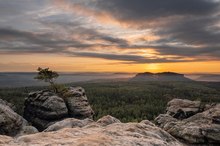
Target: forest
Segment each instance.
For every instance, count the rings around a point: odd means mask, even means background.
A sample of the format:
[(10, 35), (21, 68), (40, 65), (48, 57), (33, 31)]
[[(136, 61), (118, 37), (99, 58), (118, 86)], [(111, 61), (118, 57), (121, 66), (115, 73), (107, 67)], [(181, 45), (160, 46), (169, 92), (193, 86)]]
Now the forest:
[[(144, 82), (113, 81), (109, 82), (85, 82), (69, 84), (65, 84), (65, 86), (80, 86), (85, 88), (88, 99), (92, 107), (95, 112), (94, 120), (95, 120), (105, 115), (111, 115), (119, 119), (123, 122), (140, 121), (144, 119), (152, 120), (161, 113), (164, 113), (167, 102), (174, 98), (178, 98), (194, 100), (200, 100), (205, 103), (220, 102), (220, 83), (208, 82), (157, 82)], [(0, 98), (1, 98), (15, 105), (17, 111), (21, 116), (23, 113), (23, 109), (24, 101), (28, 94), (30, 92), (47, 88), (48, 87), (31, 87), (9, 88), (0, 88)]]

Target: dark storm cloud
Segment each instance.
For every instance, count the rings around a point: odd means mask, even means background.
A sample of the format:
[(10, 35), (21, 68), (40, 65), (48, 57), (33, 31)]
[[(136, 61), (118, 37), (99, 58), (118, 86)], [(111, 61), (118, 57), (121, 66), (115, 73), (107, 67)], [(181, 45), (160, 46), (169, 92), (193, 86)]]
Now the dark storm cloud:
[(220, 30), (219, 32), (220, 27), (216, 25), (219, 25), (220, 15), (218, 15), (216, 16), (205, 17), (199, 18), (190, 18), (182, 20), (181, 20), (177, 23), (170, 24), (169, 27), (158, 29), (156, 33), (161, 36), (165, 38), (166, 37), (173, 41), (177, 41), (182, 42), (187, 44), (196, 45), (210, 45), (208, 46), (220, 45)]
[(151, 19), (156, 19), (162, 17), (181, 15), (187, 16), (191, 15), (195, 15), (200, 16), (211, 14), (216, 10), (219, 8), (219, 3), (214, 2), (211, 0), (107, 0), (109, 1), (103, 0), (97, 0), (96, 4), (100, 10), (109, 12), (110, 13), (115, 17), (122, 20), (134, 21), (137, 20), (143, 21)]

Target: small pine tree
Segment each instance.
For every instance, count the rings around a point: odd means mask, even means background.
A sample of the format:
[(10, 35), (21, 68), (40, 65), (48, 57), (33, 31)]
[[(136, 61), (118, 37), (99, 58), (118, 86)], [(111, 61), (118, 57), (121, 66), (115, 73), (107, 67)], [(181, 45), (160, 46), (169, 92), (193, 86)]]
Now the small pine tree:
[(58, 90), (55, 84), (55, 79), (59, 77), (59, 74), (57, 72), (50, 70), (48, 69), (50, 68), (46, 68), (44, 69), (40, 67), (37, 69), (38, 73), (36, 77), (33, 79), (41, 80), (50, 84), (55, 93), (59, 92), (58, 91)]

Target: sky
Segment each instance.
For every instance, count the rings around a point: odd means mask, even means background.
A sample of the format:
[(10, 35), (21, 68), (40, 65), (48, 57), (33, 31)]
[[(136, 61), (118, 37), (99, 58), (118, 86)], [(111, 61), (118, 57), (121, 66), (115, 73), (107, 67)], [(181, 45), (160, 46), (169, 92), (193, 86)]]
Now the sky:
[(67, 72), (156, 72), (171, 71), (183, 73), (220, 73), (220, 0), (0, 0), (0, 72), (31, 72), (35, 71), (37, 67), (49, 67), (53, 70)]

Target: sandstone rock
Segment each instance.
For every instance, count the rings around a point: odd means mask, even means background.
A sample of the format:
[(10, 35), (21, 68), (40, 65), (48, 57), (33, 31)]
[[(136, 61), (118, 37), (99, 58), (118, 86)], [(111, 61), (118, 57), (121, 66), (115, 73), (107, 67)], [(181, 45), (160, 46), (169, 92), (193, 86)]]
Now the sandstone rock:
[(208, 108), (208, 110), (196, 114), (186, 119), (180, 120), (178, 120), (167, 114), (160, 115), (155, 119), (156, 123), (156, 124), (175, 137), (182, 139), (189, 143), (196, 144), (206, 144), (204, 145), (211, 144), (216, 145), (220, 144), (220, 125), (218, 121), (219, 121), (220, 113), (220, 104), (216, 105)]
[(20, 132), (24, 126), (28, 125), (27, 121), (25, 120), (19, 115), (12, 110), (5, 101), (1, 100), (0, 103), (0, 133), (1, 135), (5, 135), (14, 136)]
[(94, 114), (94, 112), (88, 102), (88, 100), (86, 96), (85, 91), (82, 87), (70, 87), (63, 95), (65, 101), (68, 109), (69, 116), (72, 117), (79, 119), (92, 118)]
[[(139, 123), (115, 123), (105, 126), (100, 126), (99, 123), (93, 122), (93, 124), (98, 126), (81, 126), (73, 128), (65, 128), (57, 131), (49, 132), (45, 132), (29, 135), (19, 137), (13, 141), (8, 137), (9, 144), (7, 145), (11, 146), (18, 145), (16, 146), (23, 145), (40, 145), (44, 146), (49, 145), (74, 145), (78, 146), (81, 145), (88, 146), (86, 145), (93, 146), (103, 145), (106, 146), (163, 146), (184, 146), (169, 134), (148, 121), (143, 121)], [(82, 124), (84, 120), (79, 120)], [(1, 142), (1, 136), (0, 139)]]
[(168, 102), (166, 111), (168, 112), (166, 113), (174, 117), (175, 118), (180, 119), (184, 119), (189, 117), (201, 111), (201, 102), (199, 101), (192, 101), (184, 99), (174, 99), (169, 102)]
[(15, 144), (13, 144), (14, 142), (13, 138), (8, 136), (2, 135), (0, 135), (0, 146), (5, 146), (10, 145), (15, 146)]
[(108, 115), (106, 116), (105, 116), (98, 120), (97, 123), (98, 123), (103, 126), (105, 126), (115, 123), (121, 123), (120, 120), (116, 119), (116, 118), (109, 115)]
[(16, 109), (15, 105), (12, 104), (4, 100), (0, 99), (0, 104), (3, 104), (8, 106), (14, 111), (16, 111)]
[(34, 134), (39, 132), (35, 127), (31, 126), (26, 126), (22, 127), (21, 131), (15, 136), (17, 137), (30, 134)]
[(24, 117), (26, 119), (30, 122), (37, 128), (40, 130), (44, 130), (45, 129), (50, 125), (56, 122), (57, 121), (61, 120), (66, 117), (67, 117), (68, 113), (68, 110), (64, 101), (61, 97), (59, 97), (53, 93), (49, 91), (37, 91), (39, 92), (34, 92), (29, 94), (28, 98), (25, 100)]
[(44, 132), (56, 131), (64, 128), (69, 128), (82, 127), (88, 125), (90, 123), (94, 122), (93, 120), (86, 118), (88, 119), (81, 120), (73, 118), (68, 118), (66, 119), (65, 119), (54, 124), (50, 126), (46, 129), (45, 128)]

